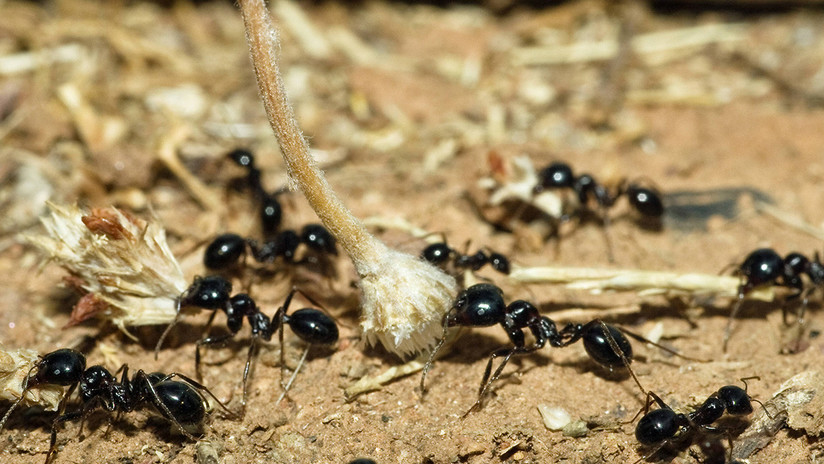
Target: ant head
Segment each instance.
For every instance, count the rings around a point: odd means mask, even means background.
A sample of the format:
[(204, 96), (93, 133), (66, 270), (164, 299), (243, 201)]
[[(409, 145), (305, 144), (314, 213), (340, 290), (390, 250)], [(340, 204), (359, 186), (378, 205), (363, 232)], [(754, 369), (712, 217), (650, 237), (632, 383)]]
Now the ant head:
[(254, 155), (249, 150), (245, 149), (238, 148), (233, 150), (229, 152), (226, 156), (238, 165), (247, 168), (255, 165)]
[(447, 316), (447, 323), (448, 327), (461, 326), (467, 326), (482, 327), (494, 325), (502, 321), (505, 315), (506, 306), (503, 300), (503, 291), (495, 285), (483, 283), (474, 285), (461, 292)]
[(541, 170), (538, 174), (538, 184), (534, 187), (533, 192), (537, 194), (546, 189), (568, 188), (572, 188), (575, 178), (571, 167), (565, 163), (561, 162), (554, 162), (547, 167)]
[(733, 385), (729, 385), (720, 388), (717, 393), (718, 398), (723, 401), (728, 413), (734, 415), (747, 415), (753, 412), (753, 409), (748, 395), (745, 389)]
[(29, 377), (28, 386), (39, 384), (50, 384), (64, 386), (74, 385), (80, 381), (86, 366), (86, 357), (81, 353), (71, 349), (59, 349), (43, 356), (37, 366), (37, 370), (33, 377)]
[(453, 250), (444, 242), (439, 242), (428, 245), (421, 253), (421, 258), (432, 264), (438, 265), (447, 262), (453, 254)]
[(309, 224), (304, 226), (301, 232), (301, 241), (316, 252), (326, 253), (332, 255), (337, 255), (336, 240), (334, 237), (326, 228), (319, 224)]
[(505, 274), (509, 274), (511, 270), (511, 265), (509, 259), (504, 255), (498, 252), (488, 251), (489, 255), (489, 262), (493, 269), (501, 273)]
[(230, 282), (221, 276), (208, 276), (206, 277), (196, 277), (190, 287), (186, 289), (179, 299), (179, 303), (180, 307), (193, 306), (205, 309), (212, 310), (224, 309), (229, 301), (230, 295), (232, 290), (232, 286)]
[(260, 219), (264, 235), (270, 235), (275, 233), (280, 226), (282, 219), (282, 207), (277, 199), (276, 195), (264, 194), (261, 199), (260, 212)]
[(273, 241), (273, 253), (274, 257), (281, 256), (288, 262), (293, 262), (297, 248), (300, 244), (301, 240), (297, 233), (291, 230), (284, 230), (276, 235)]
[(743, 275), (746, 280), (744, 286), (748, 289), (767, 283), (773, 282), (778, 278), (783, 275), (784, 265), (784, 260), (773, 250), (769, 248), (760, 248), (750, 253), (746, 258), (739, 268), (740, 275)]

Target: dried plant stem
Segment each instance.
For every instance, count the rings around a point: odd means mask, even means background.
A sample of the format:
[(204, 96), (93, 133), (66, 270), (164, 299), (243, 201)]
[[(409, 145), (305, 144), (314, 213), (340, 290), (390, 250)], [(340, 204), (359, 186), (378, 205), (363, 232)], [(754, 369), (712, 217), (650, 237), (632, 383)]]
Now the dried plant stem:
[[(569, 288), (589, 290), (594, 293), (609, 291), (635, 291), (645, 295), (666, 294), (699, 295), (710, 295), (728, 297), (737, 297), (740, 278), (720, 275), (617, 269), (546, 267), (514, 267), (509, 278), (521, 283), (543, 283), (564, 284)], [(764, 287), (747, 294), (748, 298), (766, 301), (773, 301), (774, 295), (772, 287)]]
[(356, 383), (345, 389), (345, 395), (348, 400), (353, 399), (360, 394), (379, 389), (384, 385), (394, 380), (420, 371), (424, 368), (425, 362), (423, 359), (416, 359), (398, 366), (394, 366), (383, 371), (378, 374), (363, 377)]
[(448, 309), (456, 292), (455, 279), (418, 258), (391, 249), (369, 233), (363, 224), (342, 203), (330, 186), (309, 151), (286, 95), (279, 68), (278, 47), (278, 34), (272, 23), (263, 0), (239, 0), (255, 72), (267, 116), (280, 144), (283, 157), (291, 180), (302, 192), (323, 223), (336, 238), (352, 260), (359, 277), (363, 297), (361, 326), (365, 337), (371, 344), (379, 340), (388, 350), (400, 355), (406, 355), (428, 349), (435, 343), (439, 334), (442, 317)]
[(298, 125), (292, 108), (287, 98), (279, 67), (279, 59), (275, 45), (279, 42), (278, 34), (272, 23), (263, 0), (240, 0), (240, 5), (256, 75), (266, 113), (281, 147), (289, 176), (295, 182), (325, 225), (339, 240), (344, 249), (356, 260), (377, 260), (385, 245), (370, 234), (362, 224), (341, 202), (326, 180), (310, 154), (309, 148)]
[(778, 221), (818, 239), (824, 240), (824, 230), (809, 223), (799, 216), (788, 212), (765, 202), (758, 201), (754, 204), (757, 211), (765, 213)]

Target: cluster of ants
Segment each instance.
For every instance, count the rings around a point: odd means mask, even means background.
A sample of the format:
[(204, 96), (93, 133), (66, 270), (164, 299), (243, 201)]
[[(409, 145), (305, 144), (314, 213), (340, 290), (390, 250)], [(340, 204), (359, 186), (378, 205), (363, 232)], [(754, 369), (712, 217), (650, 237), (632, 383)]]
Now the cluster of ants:
[[(332, 346), (340, 338), (336, 322), (322, 310), (307, 307), (288, 313), (297, 289), (292, 290), (271, 318), (264, 314), (248, 293), (232, 293), (232, 283), (225, 275), (242, 267), (248, 256), (264, 267), (276, 263), (294, 265), (325, 260), (338, 255), (334, 237), (319, 224), (308, 224), (299, 231), (281, 229), (282, 209), (277, 197), (283, 192), (268, 193), (261, 184), (261, 174), (250, 151), (234, 150), (227, 157), (247, 171), (243, 183), (252, 193), (258, 208), (263, 240), (257, 240), (230, 233), (219, 235), (206, 247), (203, 262), (207, 269), (221, 274), (195, 278), (177, 300), (177, 317), (164, 331), (155, 346), (155, 357), (179, 319), (182, 308), (198, 308), (212, 312), (195, 350), (196, 380), (180, 373), (149, 373), (139, 370), (131, 374), (126, 364), (113, 374), (100, 365), (87, 368), (84, 354), (65, 348), (44, 355), (25, 377), (22, 396), (8, 409), (0, 421), (0, 430), (31, 388), (47, 385), (69, 387), (59, 402), (56, 418), (52, 422), (50, 443), (46, 463), (54, 456), (58, 426), (66, 421), (82, 420), (99, 407), (111, 412), (128, 412), (149, 403), (188, 438), (194, 440), (193, 432), (206, 416), (208, 396), (218, 403), (228, 418), (242, 417), (246, 408), (249, 374), (260, 342), (279, 334), (283, 396), (288, 391), (311, 346)], [(522, 299), (505, 304), (503, 290), (489, 282), (471, 285), (460, 293), (443, 321), (443, 334), (424, 367), (420, 381), (421, 395), (426, 393), (426, 378), (451, 329), (459, 327), (487, 327), (501, 325), (512, 345), (494, 350), (489, 356), (475, 402), (465, 415), (480, 409), (488, 392), (513, 357), (527, 355), (548, 346), (562, 348), (581, 341), (590, 359), (609, 370), (626, 368), (646, 399), (635, 428), (635, 437), (643, 447), (652, 449), (641, 461), (697, 432), (723, 432), (715, 423), (725, 414), (742, 417), (753, 413), (752, 399), (747, 393), (746, 378), (742, 388), (730, 384), (720, 388), (690, 413), (677, 413), (655, 393), (644, 388), (632, 370), (633, 350), (629, 338), (654, 346), (685, 359), (694, 360), (632, 332), (595, 319), (585, 324), (569, 323), (560, 328), (551, 318), (542, 315), (534, 304)], [(730, 320), (737, 314), (746, 295), (758, 286), (770, 284), (793, 289), (789, 300), (801, 300), (798, 319), (802, 320), (809, 293), (824, 284), (824, 265), (817, 254), (811, 259), (794, 252), (783, 258), (772, 249), (759, 249), (751, 253), (737, 269), (742, 281)], [(541, 171), (534, 193), (549, 189), (569, 189), (575, 193), (582, 208), (594, 201), (603, 211), (613, 205), (620, 196), (627, 196), (631, 206), (645, 217), (661, 219), (664, 206), (656, 190), (626, 182), (613, 194), (588, 174), (575, 176), (568, 164), (554, 163)], [(252, 329), (244, 370), (240, 412), (232, 412), (201, 383), (201, 348), (225, 343), (237, 335), (246, 319)], [(453, 272), (476, 271), (487, 265), (501, 274), (510, 274), (511, 262), (505, 255), (485, 248), (474, 253), (462, 252), (450, 247), (445, 240), (424, 247), (420, 258)], [(284, 384), (284, 330), (286, 326), (308, 345), (290, 380)], [(218, 312), (225, 312), (227, 333), (214, 335), (208, 334)], [(69, 412), (69, 397), (77, 390), (81, 403)], [(375, 463), (369, 459), (358, 459), (349, 464)], [(306, 254), (297, 251), (301, 245), (307, 248)], [(532, 343), (527, 343), (527, 330), (531, 335)], [(725, 346), (731, 331), (728, 325)], [(496, 358), (501, 362), (493, 371)]]
[[(221, 274), (195, 278), (189, 287), (176, 299), (177, 315), (160, 336), (155, 351), (156, 358), (167, 336), (180, 319), (182, 308), (198, 308), (211, 311), (203, 336), (196, 344), (195, 367), (197, 378), (201, 378), (201, 348), (225, 343), (237, 335), (246, 319), (251, 327), (251, 335), (243, 377), (243, 389), (240, 412), (233, 412), (198, 381), (181, 373), (149, 373), (139, 370), (129, 375), (129, 366), (123, 365), (113, 374), (99, 364), (86, 369), (86, 356), (74, 349), (60, 349), (42, 356), (25, 377), (20, 398), (12, 404), (0, 421), (0, 431), (4, 427), (12, 412), (23, 400), (30, 389), (49, 385), (68, 387), (58, 405), (56, 418), (52, 421), (50, 444), (46, 459), (47, 464), (55, 454), (57, 431), (61, 423), (80, 419), (82, 425), (88, 415), (99, 408), (112, 412), (129, 412), (145, 404), (151, 405), (189, 439), (195, 440), (193, 433), (203, 422), (206, 416), (208, 396), (222, 408), (228, 418), (238, 419), (244, 416), (247, 397), (249, 372), (260, 341), (270, 341), (275, 333), (279, 333), (281, 377), (285, 368), (284, 329), (286, 325), (308, 345), (290, 380), (284, 384), (281, 399), (285, 396), (312, 346), (332, 346), (338, 341), (339, 331), (335, 321), (323, 311), (311, 307), (288, 312), (293, 298), (301, 290), (293, 289), (270, 319), (247, 293), (232, 294), (232, 283)], [(299, 234), (290, 230), (279, 231), (282, 213), (276, 194), (268, 194), (261, 185), (261, 173), (255, 165), (253, 155), (245, 150), (234, 150), (227, 156), (246, 170), (245, 185), (251, 189), (260, 209), (261, 226), (265, 240), (261, 242), (231, 234), (220, 235), (207, 247), (204, 256), (204, 266), (213, 271), (230, 271), (241, 265), (248, 248), (256, 262), (270, 264), (280, 257), (287, 264), (301, 264), (295, 259), (298, 246), (305, 245), (317, 256), (335, 256), (337, 252), (334, 237), (322, 226), (315, 224), (305, 225)], [(209, 336), (209, 331), (219, 310), (225, 313), (227, 333)], [(80, 402), (79, 407), (67, 412), (69, 399), (77, 389)], [(355, 461), (365, 463), (370, 460)]]

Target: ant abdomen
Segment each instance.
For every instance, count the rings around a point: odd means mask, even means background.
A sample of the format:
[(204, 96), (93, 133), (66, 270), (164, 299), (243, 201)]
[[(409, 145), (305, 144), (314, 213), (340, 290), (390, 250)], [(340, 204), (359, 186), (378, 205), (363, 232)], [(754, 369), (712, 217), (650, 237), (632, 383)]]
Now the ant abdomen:
[(333, 320), (323, 312), (319, 310), (311, 308), (304, 308), (284, 317), (284, 321), (289, 324), (291, 330), (303, 340), (313, 344), (330, 345), (336, 342), (339, 337), (339, 332), (337, 326)]
[[(183, 426), (195, 426), (201, 424), (206, 416), (206, 409), (201, 395), (191, 387), (185, 383), (169, 380), (164, 380), (153, 384), (153, 387), (158, 397), (176, 420)], [(148, 375), (150, 379), (158, 373)]]
[(235, 266), (239, 263), (241, 258), (246, 252), (247, 243), (244, 238), (236, 234), (231, 233), (227, 233), (218, 236), (208, 245), (204, 253), (204, 264), (206, 268), (214, 270), (222, 270), (231, 268)]
[(635, 436), (639, 443), (646, 446), (651, 446), (656, 445), (674, 436), (680, 427), (677, 421), (677, 415), (673, 410), (666, 408), (660, 408), (652, 411), (644, 415), (639, 421), (635, 430)]
[[(611, 337), (627, 361), (631, 361), (633, 353), (631, 344), (622, 331), (613, 326), (606, 324), (602, 325), (601, 320), (593, 320), (582, 327), (582, 337), (584, 346), (587, 353), (594, 361), (603, 366), (611, 368), (624, 367), (624, 360), (620, 354), (616, 352), (610, 340)], [(609, 337), (604, 329), (605, 325), (609, 331)]]

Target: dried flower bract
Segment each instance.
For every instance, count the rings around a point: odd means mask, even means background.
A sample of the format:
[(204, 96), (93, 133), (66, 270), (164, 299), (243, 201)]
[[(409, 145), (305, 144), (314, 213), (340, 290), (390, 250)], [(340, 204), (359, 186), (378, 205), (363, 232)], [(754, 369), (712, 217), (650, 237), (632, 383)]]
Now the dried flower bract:
[[(67, 269), (78, 286), (93, 297), (97, 303), (106, 303), (101, 312), (122, 330), (127, 326), (169, 324), (176, 316), (176, 300), (188, 285), (177, 261), (168, 247), (164, 229), (156, 222), (142, 220), (112, 207), (83, 211), (77, 206), (61, 206), (49, 202), (50, 214), (41, 220), (48, 234), (23, 236), (24, 240), (42, 250), (48, 257)], [(81, 314), (81, 319), (92, 314)], [(79, 322), (74, 316), (72, 322)]]

